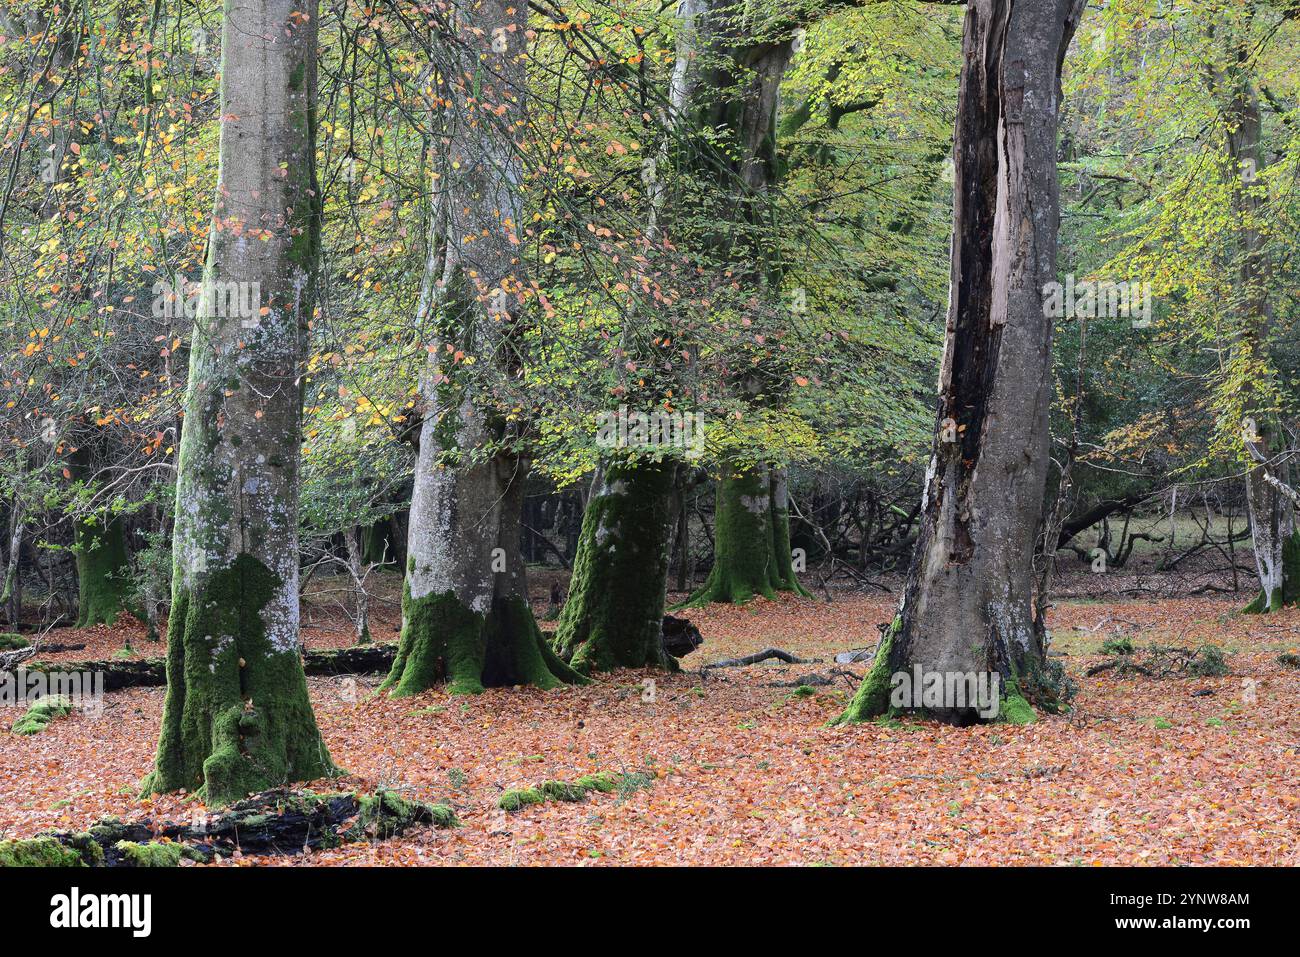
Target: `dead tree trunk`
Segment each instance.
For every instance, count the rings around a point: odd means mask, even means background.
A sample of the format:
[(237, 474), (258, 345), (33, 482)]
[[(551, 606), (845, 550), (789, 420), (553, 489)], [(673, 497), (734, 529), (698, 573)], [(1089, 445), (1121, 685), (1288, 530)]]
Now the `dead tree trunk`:
[[(954, 217), (950, 301), (935, 436), (924, 491), (919, 535), (902, 604), (876, 652), (875, 663), (841, 721), (864, 720), (890, 710), (892, 675), (919, 667), (926, 673), (998, 676), (1005, 695), (1024, 713), (1022, 692), (1034, 683), (1043, 663), (1043, 637), (1035, 622), (1033, 603), (1033, 553), (1043, 505), (1049, 454), (1052, 321), (1044, 307), (1044, 286), (1055, 280), (1059, 209), (1056, 155), (1061, 64), (1085, 0), (971, 0), (966, 13), (955, 145)], [(953, 724), (976, 720), (976, 710), (945, 699), (924, 709)]]

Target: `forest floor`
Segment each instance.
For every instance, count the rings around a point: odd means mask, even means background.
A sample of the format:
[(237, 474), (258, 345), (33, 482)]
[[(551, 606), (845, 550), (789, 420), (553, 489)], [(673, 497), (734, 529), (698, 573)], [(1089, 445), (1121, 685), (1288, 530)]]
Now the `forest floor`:
[[(380, 676), (308, 679), (314, 708), (334, 761), (351, 774), (316, 789), (392, 787), (409, 797), (452, 803), (463, 826), (449, 830), (419, 828), (392, 840), (286, 857), (239, 856), (225, 864), (1221, 864), (1300, 864), (1300, 671), (1281, 664), (1277, 655), (1300, 648), (1300, 610), (1263, 617), (1237, 615), (1240, 600), (1064, 601), (1051, 611), (1052, 649), (1081, 688), (1071, 713), (1026, 726), (990, 725), (961, 729), (913, 719), (826, 729), (852, 693), (857, 679), (837, 675), (831, 685), (794, 691), (799, 678), (840, 668), (861, 675), (862, 665), (835, 665), (836, 653), (873, 646), (895, 598), (844, 592), (832, 601), (793, 598), (689, 611), (706, 640), (676, 675), (618, 672), (588, 685), (547, 693), (498, 688), (476, 697), (452, 697), (438, 690), (398, 701), (370, 696)], [(0, 732), (0, 837), (26, 837), (45, 830), (82, 828), (107, 814), (188, 821), (196, 807), (183, 795), (140, 801), (136, 787), (152, 762), (165, 689), (156, 686), (108, 693), (101, 719), (75, 713), (28, 738)], [(1119, 635), (1137, 644), (1218, 645), (1232, 671), (1222, 678), (1084, 675), (1103, 659), (1100, 644)], [(634, 772), (617, 791), (574, 803), (547, 802), (509, 815), (496, 807), (501, 790), (598, 771)], [(126, 618), (117, 628), (60, 629), (46, 638), (87, 648), (43, 657), (68, 661), (162, 654)], [(700, 665), (771, 646), (819, 662), (806, 665), (763, 664), (699, 672)], [(318, 608), (304, 632), (309, 648), (350, 644), (348, 625)], [(395, 607), (380, 605), (375, 637), (394, 637)]]

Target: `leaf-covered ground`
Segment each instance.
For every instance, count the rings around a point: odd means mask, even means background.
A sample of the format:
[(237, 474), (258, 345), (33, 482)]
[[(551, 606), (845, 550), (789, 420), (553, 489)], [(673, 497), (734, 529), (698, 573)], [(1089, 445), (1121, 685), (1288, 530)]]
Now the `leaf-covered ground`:
[[(772, 684), (835, 668), (833, 654), (873, 644), (894, 599), (845, 595), (832, 603), (797, 598), (690, 612), (707, 639), (687, 667), (775, 645), (821, 664), (766, 665), (655, 677), (652, 692), (641, 672), (621, 672), (589, 686), (549, 693), (503, 688), (467, 699), (434, 692), (398, 701), (369, 697), (379, 678), (309, 679), (314, 706), (333, 757), (352, 776), (317, 787), (396, 787), (409, 796), (453, 803), (463, 826), (452, 831), (421, 828), (391, 842), (348, 846), (307, 857), (238, 859), (241, 864), (953, 864), (1300, 864), (1300, 671), (1279, 664), (1277, 654), (1300, 647), (1300, 611), (1260, 618), (1234, 615), (1237, 604), (1210, 600), (1063, 604), (1052, 612), (1054, 647), (1081, 688), (1073, 714), (1024, 727), (993, 725), (963, 730), (915, 720), (827, 730), (853, 688), (848, 680), (807, 693)], [(152, 760), (164, 689), (149, 688), (110, 693), (100, 721), (76, 713), (30, 738), (0, 732), (0, 833), (7, 837), (83, 826), (104, 815), (186, 817), (198, 808), (181, 796), (139, 801), (135, 788)], [(1083, 677), (1103, 641), (1118, 633), (1138, 644), (1217, 644), (1227, 652), (1232, 675), (1216, 678)], [(509, 815), (495, 806), (502, 790), (597, 771), (632, 772), (618, 790), (574, 803), (547, 802)], [(122, 646), (120, 629), (52, 634), (51, 640), (88, 642), (88, 650), (63, 654), (68, 659), (103, 657)], [(346, 643), (345, 628), (307, 636), (314, 646)], [(160, 653), (135, 637), (136, 653)], [(0, 714), (0, 729), (19, 715)]]

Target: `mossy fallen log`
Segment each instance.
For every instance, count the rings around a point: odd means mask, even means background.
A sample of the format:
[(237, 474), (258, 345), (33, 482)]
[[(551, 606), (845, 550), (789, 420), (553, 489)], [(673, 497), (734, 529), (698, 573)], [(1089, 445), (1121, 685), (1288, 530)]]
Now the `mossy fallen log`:
[[(25, 661), (20, 665), (29, 672), (100, 672), (103, 676), (103, 691), (114, 691), (132, 687), (165, 686), (165, 660), (161, 658), (131, 660), (59, 662)], [(386, 674), (391, 668), (396, 652), (396, 644), (383, 643), (330, 650), (307, 651), (304, 656), (304, 672), (310, 676), (331, 676), (373, 674)]]
[(220, 812), (196, 812), (189, 823), (144, 820), (132, 822), (107, 817), (83, 831), (47, 833), (31, 839), (0, 842), (0, 866), (100, 866), (145, 867), (176, 866), (182, 858), (204, 863), (233, 854), (289, 855), (361, 841), (389, 839), (418, 824), (452, 828), (459, 825), (452, 807), (406, 800), (389, 790), (380, 790), (369, 796), (352, 792), (325, 794), (277, 789), (248, 798)]

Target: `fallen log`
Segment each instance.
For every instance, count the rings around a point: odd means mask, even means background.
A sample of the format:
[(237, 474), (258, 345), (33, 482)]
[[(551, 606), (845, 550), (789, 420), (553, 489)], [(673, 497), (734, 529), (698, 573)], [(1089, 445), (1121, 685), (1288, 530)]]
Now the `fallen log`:
[(368, 796), (353, 792), (322, 794), (281, 788), (255, 795), (220, 812), (196, 812), (189, 824), (146, 819), (130, 822), (108, 817), (81, 832), (50, 832), (32, 839), (0, 842), (0, 866), (176, 866), (182, 857), (202, 863), (238, 852), (245, 854), (290, 855), (359, 841), (388, 839), (419, 823), (451, 828), (459, 825), (453, 810), (446, 804), (432, 805), (406, 800), (383, 788)]
[[(28, 672), (100, 672), (103, 676), (103, 689), (108, 692), (133, 687), (161, 686), (166, 684), (165, 661), (162, 657), (133, 660), (58, 662), (25, 661), (21, 663)], [(396, 645), (391, 642), (361, 646), (306, 652), (303, 657), (305, 673), (310, 676), (336, 676), (386, 673), (391, 667), (396, 653)], [(0, 666), (0, 671), (13, 670), (13, 666)]]
[(731, 667), (742, 667), (756, 664), (769, 659), (775, 659), (790, 664), (808, 664), (818, 662), (818, 659), (801, 659), (783, 650), (775, 648), (769, 648), (762, 651), (746, 656), (714, 662), (703, 666), (700, 671)]

